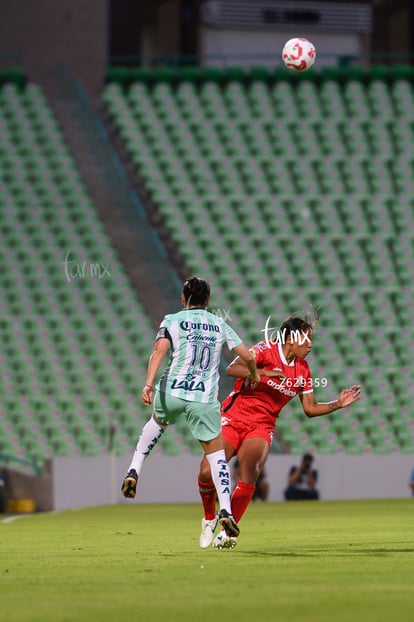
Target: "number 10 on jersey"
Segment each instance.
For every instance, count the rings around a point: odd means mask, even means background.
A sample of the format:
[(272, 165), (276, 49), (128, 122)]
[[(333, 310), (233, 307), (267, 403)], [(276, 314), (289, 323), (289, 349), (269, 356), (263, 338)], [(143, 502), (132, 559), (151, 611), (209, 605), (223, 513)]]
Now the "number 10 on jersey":
[(197, 367), (201, 370), (206, 370), (209, 368), (211, 356), (211, 351), (209, 345), (197, 344), (191, 344), (192, 350), (192, 355), (190, 363), (191, 367)]

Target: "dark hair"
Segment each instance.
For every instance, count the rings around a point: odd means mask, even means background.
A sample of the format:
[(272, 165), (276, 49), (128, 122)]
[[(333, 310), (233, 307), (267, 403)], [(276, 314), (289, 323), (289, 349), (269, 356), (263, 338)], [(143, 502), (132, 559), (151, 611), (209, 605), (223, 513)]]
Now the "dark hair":
[(292, 316), (285, 320), (279, 329), (282, 334), (285, 330), (286, 336), (290, 336), (297, 331), (307, 332), (308, 330), (312, 330), (312, 325), (307, 322), (301, 318), (296, 316)]
[(303, 461), (309, 461), (313, 462), (314, 458), (312, 454), (308, 453), (305, 453), (303, 456)]
[(203, 279), (199, 278), (193, 276), (186, 280), (183, 287), (183, 293), (186, 303), (193, 305), (206, 305), (208, 299), (210, 295), (210, 286), (208, 282)]

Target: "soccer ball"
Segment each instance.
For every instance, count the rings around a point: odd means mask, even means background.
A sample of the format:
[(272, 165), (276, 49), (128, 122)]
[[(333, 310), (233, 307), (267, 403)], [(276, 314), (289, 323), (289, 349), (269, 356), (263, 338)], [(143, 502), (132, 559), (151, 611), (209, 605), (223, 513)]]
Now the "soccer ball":
[(304, 71), (310, 68), (314, 64), (316, 56), (316, 51), (314, 45), (308, 40), (304, 38), (292, 38), (285, 43), (282, 54), (283, 62), (287, 68), (297, 71)]

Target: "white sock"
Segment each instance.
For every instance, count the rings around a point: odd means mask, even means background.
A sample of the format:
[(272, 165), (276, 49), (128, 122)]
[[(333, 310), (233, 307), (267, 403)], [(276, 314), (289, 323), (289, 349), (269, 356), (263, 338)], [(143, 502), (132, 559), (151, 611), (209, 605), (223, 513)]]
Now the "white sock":
[(219, 450), (217, 451), (206, 455), (206, 456), (211, 468), (212, 477), (217, 493), (220, 509), (224, 509), (230, 514), (232, 514), (231, 509), (231, 477), (229, 468), (225, 456), (224, 450)]
[(140, 474), (144, 461), (151, 451), (154, 448), (165, 429), (165, 427), (161, 426), (152, 418), (147, 422), (143, 428), (136, 447), (131, 464), (128, 470), (135, 469), (138, 475)]

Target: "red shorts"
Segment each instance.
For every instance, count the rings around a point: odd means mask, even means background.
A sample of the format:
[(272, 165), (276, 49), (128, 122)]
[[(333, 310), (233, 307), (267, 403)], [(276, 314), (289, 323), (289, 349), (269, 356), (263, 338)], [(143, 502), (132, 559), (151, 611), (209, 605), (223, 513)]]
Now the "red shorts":
[(267, 426), (263, 425), (258, 427), (257, 425), (233, 420), (228, 415), (222, 415), (221, 419), (222, 431), (222, 436), (235, 450), (237, 452), (244, 441), (250, 438), (261, 438), (265, 439), (270, 447), (273, 441), (274, 429), (274, 424)]

